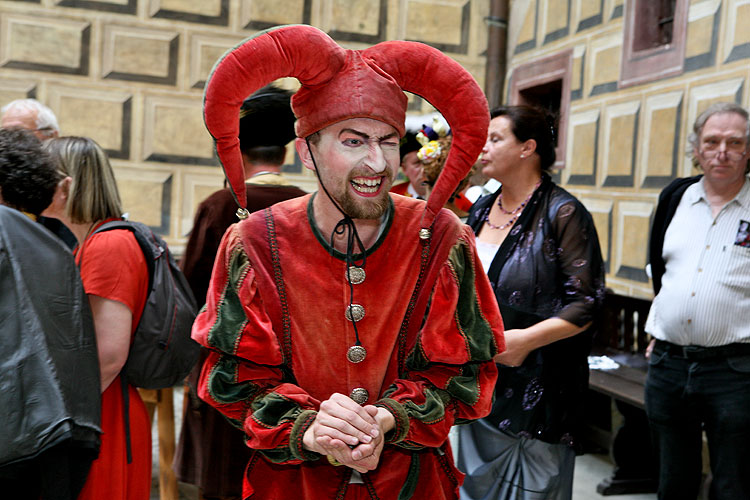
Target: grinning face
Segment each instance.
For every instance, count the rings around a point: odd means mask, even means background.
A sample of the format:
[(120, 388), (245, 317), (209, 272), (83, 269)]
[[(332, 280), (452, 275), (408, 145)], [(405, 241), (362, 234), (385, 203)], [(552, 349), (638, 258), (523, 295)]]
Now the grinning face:
[[(332, 197), (347, 214), (354, 219), (376, 219), (382, 216), (389, 204), (389, 190), (399, 164), (399, 134), (392, 126), (376, 120), (367, 118), (354, 118), (338, 122), (321, 130), (315, 144), (311, 143), (311, 147), (321, 181)], [(314, 169), (309, 153), (302, 140), (298, 140), (298, 150), (307, 168)]]

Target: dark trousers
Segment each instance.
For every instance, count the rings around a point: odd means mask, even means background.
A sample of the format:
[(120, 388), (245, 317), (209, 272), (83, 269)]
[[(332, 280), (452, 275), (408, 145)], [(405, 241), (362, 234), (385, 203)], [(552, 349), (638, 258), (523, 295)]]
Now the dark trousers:
[(655, 348), (651, 356), (645, 390), (645, 402), (655, 448), (660, 465), (658, 498), (688, 500), (697, 498), (701, 482), (702, 464), (702, 430), (706, 431), (712, 476), (709, 496), (712, 500), (725, 499), (750, 499), (750, 355), (745, 354), (693, 359)]
[(0, 468), (0, 497), (18, 500), (75, 500), (83, 487), (85, 483), (92, 461), (96, 458), (97, 454), (95, 450), (71, 445), (66, 442), (44, 451), (34, 458)]

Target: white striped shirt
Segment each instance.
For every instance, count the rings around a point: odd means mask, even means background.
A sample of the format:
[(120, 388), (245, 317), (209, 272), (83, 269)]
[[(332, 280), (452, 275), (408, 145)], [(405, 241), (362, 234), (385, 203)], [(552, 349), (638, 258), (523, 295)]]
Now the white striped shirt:
[(702, 178), (686, 190), (666, 231), (662, 253), (666, 266), (661, 289), (653, 302), (646, 325), (646, 331), (656, 338), (680, 345), (718, 346), (736, 342), (750, 342), (750, 242), (743, 231), (747, 226), (742, 221), (750, 222), (750, 178), (746, 178), (744, 185), (734, 199), (725, 205), (714, 219), (707, 201)]

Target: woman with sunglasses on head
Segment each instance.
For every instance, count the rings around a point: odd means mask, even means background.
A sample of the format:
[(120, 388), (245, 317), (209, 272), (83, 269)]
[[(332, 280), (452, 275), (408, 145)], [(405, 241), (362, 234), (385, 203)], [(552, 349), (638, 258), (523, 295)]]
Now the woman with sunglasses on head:
[(461, 499), (570, 499), (577, 441), (576, 430), (581, 421), (583, 399), (588, 383), (588, 357), (595, 316), (604, 296), (604, 270), (597, 234), (590, 214), (576, 198), (552, 182), (550, 172), (555, 160), (554, 137), (551, 122), (543, 111), (524, 106), (499, 107), (492, 111), (487, 142), (482, 152), (482, 173), (499, 181), (503, 186), (495, 193), (482, 197), (472, 206), (467, 223), (475, 230), (479, 256), (494, 288), (506, 330), (506, 351), (494, 357), (500, 370), (491, 415), (459, 429), (458, 466), (467, 476), (461, 491)]

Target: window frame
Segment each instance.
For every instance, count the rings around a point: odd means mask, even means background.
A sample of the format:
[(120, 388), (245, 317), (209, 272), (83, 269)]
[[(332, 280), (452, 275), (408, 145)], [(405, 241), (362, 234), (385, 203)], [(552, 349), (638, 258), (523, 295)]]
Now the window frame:
[(571, 95), (571, 87), (573, 56), (573, 49), (568, 49), (558, 53), (523, 64), (516, 66), (513, 71), (509, 93), (509, 102), (514, 105), (525, 104), (522, 94), (525, 90), (547, 84), (557, 80), (561, 81), (560, 107), (557, 134), (556, 160), (552, 168), (556, 170), (564, 168), (566, 161), (567, 132)]
[(670, 43), (638, 51), (634, 50), (634, 41), (638, 39), (643, 35), (644, 31), (639, 29), (636, 22), (638, 15), (639, 9), (646, 9), (645, 5), (654, 0), (630, 0), (626, 2), (623, 31), (624, 35), (620, 76), (618, 83), (618, 88), (625, 88), (682, 74), (684, 70), (686, 39), (689, 4), (688, 0), (676, 0), (673, 22), (672, 39)]

